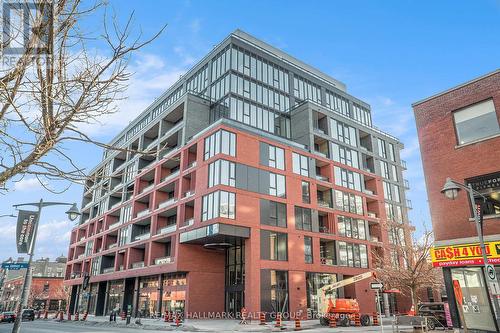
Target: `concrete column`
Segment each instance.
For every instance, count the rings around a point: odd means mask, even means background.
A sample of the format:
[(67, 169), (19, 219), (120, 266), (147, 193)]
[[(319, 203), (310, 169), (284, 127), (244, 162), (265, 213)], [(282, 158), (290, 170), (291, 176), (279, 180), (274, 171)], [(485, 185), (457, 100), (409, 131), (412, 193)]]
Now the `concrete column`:
[(158, 294), (158, 300), (157, 307), (156, 311), (161, 315), (159, 316), (163, 315), (161, 312), (162, 306), (162, 302), (163, 284), (163, 274), (159, 274), (158, 279), (158, 286), (157, 290)]
[(389, 294), (387, 293), (383, 293), (384, 307), (384, 313), (386, 317), (389, 317), (390, 315), (390, 309), (389, 298)]
[(139, 277), (136, 277), (134, 283), (134, 291), (132, 305), (132, 311), (133, 317), (137, 317), (138, 313), (138, 309), (139, 293)]

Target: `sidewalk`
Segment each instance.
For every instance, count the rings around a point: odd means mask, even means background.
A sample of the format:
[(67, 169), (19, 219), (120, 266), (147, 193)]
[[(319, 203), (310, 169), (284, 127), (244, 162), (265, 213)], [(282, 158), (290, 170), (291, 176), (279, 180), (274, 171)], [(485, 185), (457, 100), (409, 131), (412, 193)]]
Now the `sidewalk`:
[[(259, 321), (255, 320), (245, 325), (240, 325), (239, 320), (219, 319), (189, 319), (182, 323), (180, 327), (173, 326), (173, 323), (166, 322), (162, 319), (147, 319), (141, 318), (140, 325), (136, 324), (136, 319), (131, 317), (131, 323), (127, 326), (125, 321), (118, 317), (116, 322), (109, 322), (109, 317), (97, 317), (89, 315), (86, 322), (79, 322), (77, 324), (93, 326), (106, 326), (135, 328), (147, 330), (179, 331), (202, 332), (262, 332), (293, 331), (295, 326), (294, 321), (283, 321), (283, 328), (281, 329), (274, 327), (275, 322), (267, 322), (266, 325), (259, 325)], [(303, 331), (326, 332), (380, 332), (381, 326), (348, 327), (339, 327), (333, 329), (320, 325), (319, 320), (302, 320), (301, 325)], [(393, 318), (383, 318), (385, 332), (392, 332), (391, 322)]]

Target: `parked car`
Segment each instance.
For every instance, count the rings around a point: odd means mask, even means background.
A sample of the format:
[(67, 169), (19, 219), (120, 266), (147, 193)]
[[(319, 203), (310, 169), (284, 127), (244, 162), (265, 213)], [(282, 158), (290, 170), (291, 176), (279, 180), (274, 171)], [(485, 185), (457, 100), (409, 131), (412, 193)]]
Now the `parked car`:
[(8, 311), (0, 313), (0, 322), (14, 322), (16, 317), (16, 314), (13, 312), (9, 312)]
[(22, 315), (21, 319), (23, 320), (34, 321), (35, 317), (35, 311), (32, 309), (23, 309), (22, 314)]
[(446, 314), (445, 316), (444, 302), (428, 302), (426, 303), (420, 303), (418, 307), (418, 315), (428, 317), (427, 321), (429, 325), (427, 325), (429, 330), (433, 330), (436, 326), (439, 327), (447, 327)]

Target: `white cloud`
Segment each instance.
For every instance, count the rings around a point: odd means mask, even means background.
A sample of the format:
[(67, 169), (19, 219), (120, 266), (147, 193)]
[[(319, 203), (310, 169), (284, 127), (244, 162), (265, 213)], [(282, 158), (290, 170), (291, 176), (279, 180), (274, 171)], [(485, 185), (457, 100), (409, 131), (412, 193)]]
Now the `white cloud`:
[(189, 27), (192, 33), (196, 33), (195, 34), (199, 32), (201, 28), (201, 23), (200, 19), (195, 19), (190, 22)]
[(22, 179), (14, 182), (14, 190), (18, 191), (37, 190), (42, 188), (42, 184), (40, 182), (37, 178), (24, 178)]

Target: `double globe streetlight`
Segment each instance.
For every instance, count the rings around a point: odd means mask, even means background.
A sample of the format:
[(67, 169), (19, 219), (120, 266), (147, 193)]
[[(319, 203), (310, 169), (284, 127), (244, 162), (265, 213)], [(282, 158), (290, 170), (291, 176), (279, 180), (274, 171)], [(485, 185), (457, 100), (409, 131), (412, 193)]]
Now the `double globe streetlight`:
[[(486, 274), (491, 267), (489, 267), (486, 249), (484, 242), (482, 223), (480, 216), (481, 205), (477, 206), (475, 199), (476, 197), (480, 197), (485, 203), (487, 199), (484, 195), (473, 189), (472, 184), (465, 185), (453, 180), (448, 177), (441, 191), (448, 199), (455, 200), (461, 190), (465, 190), (467, 192), (469, 201), (472, 208), (474, 220), (476, 226), (484, 267), (484, 274)], [(495, 313), (500, 314), (500, 308), (499, 301), (494, 297), (492, 302), (490, 295), (490, 287), (488, 282), (485, 282), (490, 307), (495, 323), (498, 329), (498, 321), (495, 317)]]
[(35, 244), (40, 216), (42, 209), (48, 206), (72, 206), (65, 212), (71, 221), (75, 221), (81, 214), (75, 203), (53, 202), (44, 202), (42, 198), (38, 203), (28, 203), (13, 205), (15, 208), (27, 206), (34, 206), (38, 208), (36, 215), (36, 219), (34, 222), (34, 228), (31, 242), (28, 246), (28, 266), (26, 270), (20, 301), (16, 317), (12, 331), (12, 333), (19, 333), (22, 319), (22, 309), (26, 307), (27, 305), (28, 296), (31, 283), (31, 265), (34, 252)]

